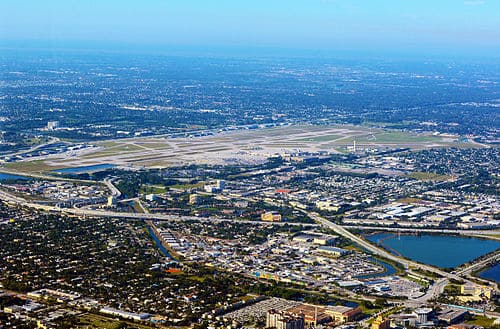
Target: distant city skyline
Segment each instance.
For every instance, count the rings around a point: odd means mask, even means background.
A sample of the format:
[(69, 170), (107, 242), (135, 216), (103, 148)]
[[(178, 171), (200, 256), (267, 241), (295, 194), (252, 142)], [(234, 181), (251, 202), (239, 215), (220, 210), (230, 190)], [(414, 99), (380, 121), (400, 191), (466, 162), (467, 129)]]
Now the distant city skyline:
[(44, 44), (56, 47), (91, 44), (120, 44), (124, 47), (158, 46), (165, 47), (227, 47), (232, 48), (359, 51), (435, 53), (465, 54), (497, 56), (500, 49), (500, 1), (482, 0), (403, 1), (385, 0), (304, 0), (204, 1), (200, 0), (174, 1), (151, 0), (147, 1), (118, 0), (96, 1), (56, 0), (39, 1), (31, 0), (5, 0), (0, 3), (0, 45)]

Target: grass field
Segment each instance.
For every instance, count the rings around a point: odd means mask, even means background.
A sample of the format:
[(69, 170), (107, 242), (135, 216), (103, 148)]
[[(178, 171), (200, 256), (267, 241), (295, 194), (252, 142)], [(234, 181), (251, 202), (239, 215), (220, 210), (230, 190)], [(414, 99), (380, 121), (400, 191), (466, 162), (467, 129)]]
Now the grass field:
[(109, 329), (113, 329), (124, 328), (123, 324), (127, 324), (127, 328), (150, 329), (155, 327), (141, 324), (134, 322), (127, 321), (123, 320), (118, 320), (105, 317), (100, 315), (87, 313), (89, 314), (84, 314), (78, 317), (79, 323), (76, 328), (90, 328)]
[(8, 163), (3, 165), (5, 169), (31, 173), (40, 173), (53, 170), (65, 167), (61, 164), (60, 166), (51, 166), (47, 164), (42, 160), (36, 160), (34, 161), (28, 161)]
[(170, 149), (171, 147), (170, 145), (164, 142), (163, 143), (159, 142), (138, 142), (135, 144), (151, 149)]
[(407, 176), (414, 179), (425, 181), (447, 181), (453, 178), (452, 177), (452, 176), (426, 172), (414, 172), (407, 175)]
[(164, 186), (152, 185), (142, 185), (140, 189), (140, 193), (147, 194), (160, 194), (165, 193), (166, 189)]
[(466, 324), (470, 324), (484, 327), (485, 328), (491, 328), (493, 324), (494, 320), (494, 319), (484, 316), (474, 315), (472, 319), (467, 321), (466, 320)]
[(342, 135), (322, 135), (322, 136), (306, 138), (298, 139), (294, 141), (301, 142), (322, 142), (336, 140), (343, 137)]
[(150, 168), (162, 168), (172, 166), (173, 164), (172, 162), (165, 160), (153, 161), (155, 160), (151, 161), (147, 160), (149, 161), (141, 161), (134, 163), (138, 166)]
[(371, 132), (361, 133), (360, 134), (337, 141), (344, 144), (351, 144), (355, 141), (359, 144), (367, 143), (370, 144), (409, 144), (432, 143), (442, 143), (442, 138), (435, 136), (425, 135), (403, 132), (396, 132), (375, 131)]
[(170, 186), (171, 188), (180, 189), (186, 190), (194, 188), (198, 188), (203, 187), (205, 183), (203, 182), (199, 182), (201, 183), (193, 184), (178, 184)]

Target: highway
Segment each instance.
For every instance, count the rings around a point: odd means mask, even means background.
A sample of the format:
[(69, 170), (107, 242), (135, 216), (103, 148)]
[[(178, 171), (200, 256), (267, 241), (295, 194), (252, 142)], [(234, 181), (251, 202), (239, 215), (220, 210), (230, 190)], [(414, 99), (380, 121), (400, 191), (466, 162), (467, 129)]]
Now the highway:
[(420, 304), (418, 303), (424, 304), (429, 300), (437, 296), (443, 292), (444, 288), (448, 283), (450, 278), (451, 279), (459, 280), (469, 282), (469, 280), (453, 273), (449, 273), (435, 267), (419, 263), (396, 256), (368, 242), (362, 238), (350, 232), (345, 228), (330, 221), (322, 217), (318, 213), (303, 211), (317, 222), (326, 227), (330, 228), (338, 234), (348, 239), (374, 254), (375, 255), (383, 257), (403, 265), (407, 269), (414, 268), (434, 273), (443, 277), (430, 286), (426, 294), (418, 298), (408, 301), (409, 304), (415, 303)]
[(404, 228), (381, 226), (367, 226), (345, 225), (340, 225), (346, 229), (367, 230), (387, 231), (396, 232), (424, 233), (454, 234), (459, 235), (475, 236), (488, 235), (488, 238), (495, 239), (494, 235), (500, 235), (500, 230), (497, 229), (493, 230), (472, 230), (458, 229), (420, 228)]
[(121, 192), (118, 188), (117, 189), (113, 183), (113, 179), (111, 178), (106, 178), (105, 180), (104, 178), (104, 183), (108, 188), (111, 192), (113, 197), (117, 198), (121, 196)]
[[(342, 226), (334, 223), (320, 216), (318, 213), (294, 207), (294, 209), (303, 213), (308, 216), (321, 225), (331, 229), (337, 234), (348, 239), (367, 250), (375, 255), (388, 259), (403, 265), (408, 270), (412, 268), (428, 271), (443, 277), (431, 284), (425, 294), (415, 299), (409, 299), (406, 304), (409, 305), (415, 305), (424, 304), (429, 300), (434, 298), (441, 294), (444, 290), (445, 286), (449, 283), (449, 279), (462, 280), (460, 281), (470, 282), (470, 280), (459, 276), (459, 273), (448, 273), (438, 268), (409, 260), (392, 254), (384, 249), (372, 244), (369, 242), (347, 230), (348, 226)], [(412, 229), (413, 232), (420, 232), (420, 229)], [(483, 231), (491, 234), (495, 231)], [(274, 203), (268, 202), (269, 204), (278, 205)], [(350, 227), (354, 229), (358, 227)], [(456, 230), (448, 230), (452, 232)]]
[(11, 203), (30, 208), (52, 212), (59, 212), (65, 214), (84, 216), (116, 218), (121, 218), (135, 220), (150, 220), (173, 221), (179, 221), (192, 220), (212, 222), (216, 223), (221, 222), (233, 222), (255, 224), (261, 224), (281, 226), (287, 225), (302, 226), (300, 225), (314, 226), (318, 226), (318, 224), (314, 224), (294, 222), (273, 222), (251, 221), (243, 221), (239, 219), (219, 218), (203, 218), (192, 216), (184, 216), (144, 213), (136, 213), (118, 212), (107, 210), (99, 210), (80, 208), (62, 208), (34, 203), (13, 195), (4, 191), (0, 190), (0, 199)]
[(413, 300), (419, 303), (424, 304), (428, 302), (432, 298), (436, 297), (444, 292), (444, 289), (449, 282), (449, 279), (445, 278), (441, 278), (435, 282), (430, 286), (425, 294)]
[(330, 228), (338, 234), (344, 236), (375, 255), (383, 257), (401, 264), (407, 269), (412, 267), (432, 272), (439, 275), (452, 278), (459, 279), (459, 277), (455, 275), (448, 273), (434, 267), (419, 263), (399, 257), (388, 252), (383, 249), (368, 242), (362, 238), (352, 233), (345, 228), (330, 221), (322, 217), (318, 214), (313, 212), (308, 212), (309, 216), (319, 223), (326, 227)]
[(455, 272), (455, 274), (460, 275), (469, 275), (472, 271), (481, 269), (490, 263), (494, 263), (500, 261), (500, 251), (496, 251), (495, 253), (488, 257), (484, 259), (474, 263), (465, 268), (459, 270)]
[[(311, 218), (318, 224), (313, 224), (282, 222), (266, 222), (264, 223), (270, 225), (303, 225), (316, 226), (320, 225), (332, 229), (335, 233), (344, 237), (350, 240), (373, 254), (403, 265), (407, 269), (414, 268), (433, 273), (443, 277), (430, 286), (426, 294), (418, 298), (407, 301), (410, 303), (424, 303), (442, 293), (449, 279), (461, 280), (469, 283), (469, 280), (459, 275), (469, 274), (473, 269), (483, 266), (491, 261), (500, 259), (500, 254), (496, 254), (488, 258), (455, 273), (449, 273), (435, 267), (419, 263), (394, 255), (379, 247), (350, 232), (344, 227), (334, 223), (322, 217), (316, 213), (296, 208)], [(242, 221), (237, 219), (213, 218), (201, 218), (193, 216), (183, 216), (143, 213), (132, 213), (118, 212), (107, 210), (99, 210), (79, 208), (62, 208), (34, 203), (0, 190), (0, 199), (5, 201), (23, 206), (46, 211), (83, 216), (121, 218), (136, 220), (151, 220), (174, 221), (197, 220), (217, 223), (218, 222), (235, 222), (242, 223)], [(248, 221), (248, 223), (263, 224), (264, 222), (255, 222)], [(109, 182), (105, 184), (113, 185)]]

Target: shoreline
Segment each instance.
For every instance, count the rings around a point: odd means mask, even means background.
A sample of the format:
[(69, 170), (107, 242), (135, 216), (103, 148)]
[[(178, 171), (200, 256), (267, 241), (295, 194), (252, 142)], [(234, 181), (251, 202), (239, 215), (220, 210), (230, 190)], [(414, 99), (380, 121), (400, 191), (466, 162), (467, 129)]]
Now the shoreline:
[(485, 266), (478, 269), (479, 270), (473, 271), (470, 275), (473, 277), (478, 279), (487, 281), (497, 285), (498, 287), (500, 284), (500, 274), (498, 277), (498, 281), (492, 278), (484, 277), (483, 278), (482, 273), (486, 272), (500, 265), (500, 261), (494, 263), (485, 265)]
[[(420, 262), (421, 263), (431, 265), (441, 269), (445, 269), (448, 267), (439, 266), (416, 260), (404, 255), (400, 252), (389, 246), (384, 243), (385, 240), (397, 238), (399, 236), (393, 232), (379, 231), (374, 230), (374, 231), (362, 235), (365, 239), (374, 244), (379, 246), (394, 255)], [(498, 240), (485, 237), (471, 236), (466, 236), (458, 234), (443, 234), (426, 232), (418, 235), (412, 234), (401, 234), (401, 236), (415, 236), (422, 237), (426, 235), (429, 236), (455, 237), (460, 238), (476, 239), (490, 241), (498, 241)], [(482, 255), (480, 255), (470, 260), (465, 261), (457, 266), (453, 267), (454, 271), (467, 264), (471, 265), (478, 261), (500, 251), (500, 245), (498, 248)], [(471, 275), (485, 280), (493, 281), (500, 284), (500, 280), (496, 281), (480, 277), (479, 274), (500, 264), (500, 259), (496, 262), (487, 264), (472, 272)], [(385, 234), (388, 236), (373, 241), (368, 238), (378, 234)]]
[[(416, 231), (412, 233), (411, 231), (404, 231), (400, 232), (400, 236), (425, 236), (423, 235), (440, 236), (458, 237), (465, 238), (478, 239), (494, 241), (500, 241), (500, 237), (496, 237), (492, 235), (481, 235), (479, 234), (475, 235), (473, 231), (471, 235), (465, 234), (471, 232), (467, 230), (463, 230), (463, 232), (457, 233), (451, 233), (441, 232), (437, 229), (434, 231)], [(372, 227), (374, 228), (367, 229), (365, 233), (361, 233), (362, 237), (367, 237), (379, 234), (387, 234), (398, 235), (397, 231), (380, 229), (380, 227)], [(495, 232), (495, 228), (490, 231)]]

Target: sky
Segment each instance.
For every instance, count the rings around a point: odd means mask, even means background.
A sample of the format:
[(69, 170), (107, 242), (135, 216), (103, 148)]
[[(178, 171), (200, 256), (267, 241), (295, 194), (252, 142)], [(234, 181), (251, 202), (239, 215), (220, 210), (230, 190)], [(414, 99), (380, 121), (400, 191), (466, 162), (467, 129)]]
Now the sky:
[(58, 46), (83, 44), (124, 45), (131, 47), (230, 47), (290, 49), (303, 50), (311, 49), (324, 50), (438, 52), (484, 54), (495, 56), (500, 55), (500, 0), (0, 0), (0, 43), (22, 45), (33, 43), (48, 44)]

